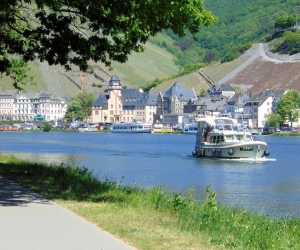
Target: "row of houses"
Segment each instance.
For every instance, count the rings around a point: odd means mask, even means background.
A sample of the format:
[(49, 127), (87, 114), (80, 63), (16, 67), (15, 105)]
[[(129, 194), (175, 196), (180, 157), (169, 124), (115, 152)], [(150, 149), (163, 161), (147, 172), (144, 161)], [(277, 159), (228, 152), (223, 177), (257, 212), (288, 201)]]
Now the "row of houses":
[[(94, 123), (101, 122), (119, 123), (122, 122), (132, 122), (137, 120), (154, 124), (159, 123), (171, 126), (192, 123), (200, 116), (210, 115), (219, 116), (229, 116), (235, 118), (243, 125), (255, 128), (262, 127), (266, 125), (268, 115), (274, 111), (278, 102), (282, 96), (288, 90), (282, 89), (267, 90), (259, 93), (246, 93), (240, 94), (235, 92), (231, 86), (227, 84), (223, 84), (218, 88), (213, 84), (204, 96), (198, 97), (193, 89), (184, 88), (180, 82), (175, 82), (167, 91), (149, 95), (151, 94), (138, 89), (130, 89), (122, 86), (120, 79), (114, 74), (109, 81), (108, 89), (104, 92), (97, 95), (96, 100), (93, 104), (91, 116), (89, 120)], [(45, 91), (41, 91), (38, 93), (21, 93), (17, 90), (11, 90), (0, 93), (0, 120), (7, 120), (32, 121), (34, 120), (55, 121), (64, 118), (69, 101), (67, 98), (55, 97)]]
[(193, 123), (197, 117), (201, 116), (210, 115), (219, 116), (217, 115), (228, 116), (235, 118), (243, 125), (255, 128), (262, 127), (266, 125), (268, 115), (274, 111), (277, 104), (280, 99), (287, 91), (286, 89), (267, 90), (259, 93), (248, 93), (238, 94), (229, 84), (223, 84), (218, 88), (214, 85), (208, 90), (205, 96), (197, 97), (195, 90), (184, 88), (181, 83), (176, 82), (165, 92), (161, 92), (150, 95), (137, 89), (128, 89), (123, 87), (119, 78), (115, 74), (110, 81), (107, 91), (99, 95), (98, 99), (93, 103), (91, 120), (94, 122), (131, 122), (135, 120), (152, 123), (162, 123), (166, 125), (173, 126), (185, 123)]
[(31, 121), (37, 120), (46, 121), (55, 121), (63, 118), (67, 110), (67, 106), (69, 101), (67, 98), (56, 97), (52, 95), (45, 91), (41, 91), (38, 93), (22, 93), (18, 90), (10, 90), (0, 93), (0, 119), (3, 120)]

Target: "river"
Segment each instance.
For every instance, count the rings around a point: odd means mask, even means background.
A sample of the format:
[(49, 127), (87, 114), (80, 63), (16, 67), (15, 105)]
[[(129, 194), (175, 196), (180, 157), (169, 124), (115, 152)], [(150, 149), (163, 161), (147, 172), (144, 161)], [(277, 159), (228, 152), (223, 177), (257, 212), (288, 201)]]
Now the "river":
[(300, 137), (284, 137), (268, 136), (267, 141), (271, 154), (267, 159), (249, 160), (236, 160), (196, 158), (191, 155), (195, 141), (195, 135), (175, 134), (123, 134), (103, 133), (23, 132), (0, 132), (0, 152), (5, 155), (12, 154), (27, 160), (57, 163), (68, 162), (75, 162), (79, 166), (85, 166), (101, 179), (108, 178), (125, 185), (136, 185), (147, 188), (163, 185), (169, 192), (186, 193), (192, 190), (196, 199), (203, 202), (206, 187), (210, 184), (212, 189), (217, 195), (216, 201), (222, 204), (243, 208), (258, 213), (279, 216), (299, 216), (300, 208)]

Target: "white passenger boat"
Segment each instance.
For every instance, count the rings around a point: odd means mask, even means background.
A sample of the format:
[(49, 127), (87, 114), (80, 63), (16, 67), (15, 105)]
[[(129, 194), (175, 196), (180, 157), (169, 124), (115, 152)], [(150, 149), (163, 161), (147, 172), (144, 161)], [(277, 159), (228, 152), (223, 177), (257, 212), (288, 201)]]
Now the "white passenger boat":
[(194, 134), (194, 136), (197, 132), (198, 126), (196, 122), (195, 124), (193, 124), (185, 125), (182, 131), (182, 133), (187, 134)]
[(196, 136), (196, 141), (194, 151), (191, 153), (195, 156), (200, 157), (233, 158), (260, 158), (265, 156), (269, 156), (270, 154), (267, 148), (267, 143), (260, 138), (259, 140), (253, 140), (252, 134), (248, 132), (239, 130), (237, 127), (237, 123), (234, 119), (222, 117), (204, 117), (199, 119), (197, 123), (198, 129)]
[(116, 123), (112, 125), (111, 130), (112, 133), (151, 133), (153, 132), (153, 128), (152, 124), (148, 123), (136, 122), (132, 122), (134, 123)]
[(78, 127), (75, 129), (79, 132), (96, 132), (98, 129), (93, 126), (90, 126), (82, 125)]

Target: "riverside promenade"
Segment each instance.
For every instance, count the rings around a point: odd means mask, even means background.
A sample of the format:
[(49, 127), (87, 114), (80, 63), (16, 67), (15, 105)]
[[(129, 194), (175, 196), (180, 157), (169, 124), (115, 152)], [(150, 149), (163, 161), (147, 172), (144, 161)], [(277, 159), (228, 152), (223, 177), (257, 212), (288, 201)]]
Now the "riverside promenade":
[(54, 250), (133, 250), (136, 249), (130, 246), (77, 215), (70, 211), (24, 188), (19, 185), (0, 176), (0, 235), (1, 249), (10, 250)]

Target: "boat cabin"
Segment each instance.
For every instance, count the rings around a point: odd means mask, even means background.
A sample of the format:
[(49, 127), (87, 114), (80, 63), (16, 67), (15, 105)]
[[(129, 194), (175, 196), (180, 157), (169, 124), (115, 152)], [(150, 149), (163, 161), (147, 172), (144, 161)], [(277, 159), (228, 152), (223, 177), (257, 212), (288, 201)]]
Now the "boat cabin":
[(202, 139), (201, 141), (206, 143), (207, 144), (223, 144), (235, 142), (248, 141), (253, 141), (252, 135), (251, 134), (242, 132), (238, 130), (237, 124), (234, 123), (232, 119), (220, 118), (215, 118), (207, 119), (198, 121), (198, 134), (202, 135)]

